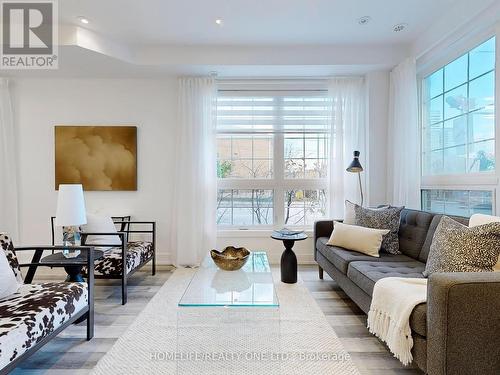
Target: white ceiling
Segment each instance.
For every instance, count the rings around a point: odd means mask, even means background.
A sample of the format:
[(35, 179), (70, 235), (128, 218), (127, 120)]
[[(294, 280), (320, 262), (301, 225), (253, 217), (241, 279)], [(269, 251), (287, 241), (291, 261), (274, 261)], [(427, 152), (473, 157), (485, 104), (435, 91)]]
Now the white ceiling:
[[(425, 39), (425, 47), (442, 38), (481, 12), (489, 12), (490, 6), (500, 0), (81, 0), (59, 0), (59, 70), (5, 71), (3, 75), (23, 77), (96, 77), (154, 78), (182, 74), (207, 74), (214, 71), (225, 77), (284, 77), (362, 74), (376, 70), (388, 70), (411, 54), (415, 40)], [(392, 29), (397, 23), (405, 23), (409, 25), (403, 32), (395, 33)], [(356, 21), (363, 16), (371, 16), (371, 22), (363, 27)], [(91, 20), (87, 26), (78, 21), (80, 15)], [(215, 24), (217, 18), (224, 19), (222, 28)]]
[[(224, 44), (228, 45), (269, 44), (392, 44), (409, 43), (454, 5), (463, 0), (194, 0), (59, 0), (61, 22), (78, 24), (77, 16), (86, 16), (91, 22), (86, 27), (116, 40), (132, 44)], [(399, 34), (392, 31), (393, 25), (406, 22), (409, 27)], [(361, 27), (356, 20), (363, 16), (371, 16), (372, 22)], [(215, 25), (216, 18), (223, 19), (223, 27)]]

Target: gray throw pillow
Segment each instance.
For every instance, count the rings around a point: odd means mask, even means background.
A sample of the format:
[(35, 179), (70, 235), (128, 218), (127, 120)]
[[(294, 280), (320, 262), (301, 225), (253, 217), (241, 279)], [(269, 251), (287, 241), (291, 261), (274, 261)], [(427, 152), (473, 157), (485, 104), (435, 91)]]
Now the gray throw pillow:
[(360, 226), (377, 229), (386, 229), (390, 231), (387, 235), (384, 235), (381, 247), (381, 249), (391, 254), (401, 254), (399, 247), (399, 231), (401, 212), (405, 207), (393, 207), (373, 209), (366, 208), (356, 205), (355, 208), (355, 224)]
[(437, 227), (432, 241), (428, 258), (423, 276), (427, 277), (435, 272), (484, 272), (493, 271), (493, 267), (498, 260), (500, 249), (500, 222), (491, 223), (474, 227), (468, 227), (444, 215)]

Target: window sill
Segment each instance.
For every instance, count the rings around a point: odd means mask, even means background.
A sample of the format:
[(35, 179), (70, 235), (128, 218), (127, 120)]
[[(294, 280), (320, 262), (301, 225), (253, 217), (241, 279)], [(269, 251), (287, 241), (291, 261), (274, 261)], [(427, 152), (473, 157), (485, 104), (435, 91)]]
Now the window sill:
[[(242, 229), (222, 229), (217, 231), (217, 237), (220, 238), (270, 238), (273, 231), (273, 229), (250, 229), (246, 230)], [(310, 238), (313, 234), (313, 229), (305, 229), (304, 231)]]
[(499, 179), (495, 172), (485, 172), (483, 173), (474, 173), (466, 174), (446, 175), (424, 176), (421, 177), (421, 187), (425, 189), (426, 188), (442, 187), (443, 188), (463, 188), (472, 189), (472, 187), (482, 187), (497, 186)]

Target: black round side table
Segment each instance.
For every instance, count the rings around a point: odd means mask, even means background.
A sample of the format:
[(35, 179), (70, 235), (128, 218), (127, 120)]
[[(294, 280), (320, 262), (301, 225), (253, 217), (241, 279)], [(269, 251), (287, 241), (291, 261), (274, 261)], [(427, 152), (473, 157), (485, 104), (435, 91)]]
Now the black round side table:
[[(47, 256), (41, 259), (39, 263), (45, 263), (58, 264), (58, 266), (63, 267), (68, 275), (65, 281), (72, 282), (84, 282), (84, 279), (81, 273), (83, 267), (87, 261), (87, 250), (81, 250), (81, 253), (77, 257), (71, 258), (65, 258), (62, 252), (55, 253)], [(94, 260), (100, 259), (104, 256), (104, 252), (101, 250), (94, 250)], [(74, 264), (77, 262), (81, 262), (81, 264)], [(64, 265), (66, 264), (72, 264), (70, 265)]]
[(281, 257), (281, 262), (280, 266), (281, 270), (281, 281), (285, 283), (297, 283), (297, 258), (295, 254), (292, 249), (294, 245), (295, 241), (299, 241), (304, 240), (308, 238), (306, 234), (302, 232), (295, 234), (285, 234), (275, 231), (271, 236), (271, 238), (282, 241), (285, 247), (285, 249)]

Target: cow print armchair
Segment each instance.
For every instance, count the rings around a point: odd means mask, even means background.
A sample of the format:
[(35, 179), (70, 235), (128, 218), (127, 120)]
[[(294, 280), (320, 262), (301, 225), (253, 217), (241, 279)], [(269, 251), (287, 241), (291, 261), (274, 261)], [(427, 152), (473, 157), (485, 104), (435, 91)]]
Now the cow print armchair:
[[(81, 236), (81, 244), (92, 246), (91, 239), (87, 241), (92, 236), (116, 236), (120, 238), (121, 245), (100, 243), (98, 246), (105, 249), (103, 257), (95, 260), (94, 273), (95, 279), (119, 279), (121, 282), (122, 302), (123, 306), (127, 301), (127, 285), (129, 277), (148, 263), (151, 263), (152, 276), (156, 274), (156, 222), (152, 221), (131, 221), (131, 216), (113, 216), (112, 218), (118, 232), (110, 232), (106, 233), (100, 232), (86, 232), (84, 227)], [(51, 217), (52, 233), (52, 243), (55, 244), (55, 217)], [(83, 271), (84, 276), (87, 271), (86, 266)], [(132, 239), (135, 236), (141, 236), (141, 239), (136, 238)]]
[[(59, 282), (31, 283), (35, 271), (38, 266), (58, 266), (50, 263), (39, 263), (40, 256), (45, 251), (56, 251), (64, 249), (58, 246), (14, 247), (10, 237), (5, 233), (0, 233), (0, 250), (4, 252), (11, 268), (20, 286), (16, 292), (0, 300), (0, 374), (6, 374), (13, 370), (20, 362), (35, 352), (67, 327), (77, 321), (87, 319), (87, 341), (93, 337), (94, 327), (93, 284), (93, 272), (89, 273), (88, 283), (72, 282)], [(16, 253), (21, 251), (35, 251), (34, 262), (20, 265)], [(93, 247), (78, 247), (77, 249), (86, 251), (87, 257), (86, 261), (75, 260), (75, 265), (93, 265)], [(30, 267), (24, 280), (21, 271), (21, 267)]]

